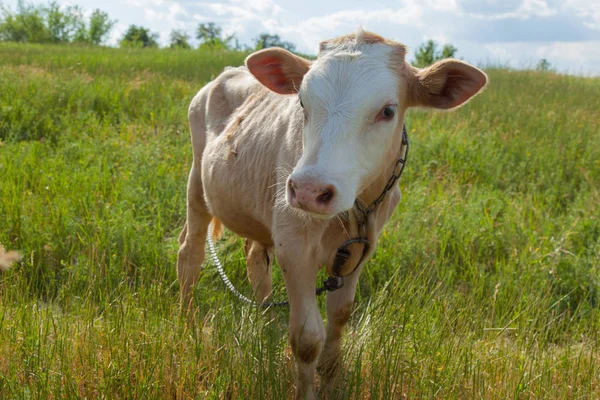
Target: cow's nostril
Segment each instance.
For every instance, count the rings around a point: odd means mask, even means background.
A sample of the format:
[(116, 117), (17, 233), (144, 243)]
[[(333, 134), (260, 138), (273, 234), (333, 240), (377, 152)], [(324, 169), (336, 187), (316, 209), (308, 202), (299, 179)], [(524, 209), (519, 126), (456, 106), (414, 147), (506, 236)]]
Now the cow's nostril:
[(334, 190), (330, 187), (329, 187), (323, 191), (316, 199), (318, 203), (325, 204), (329, 203), (332, 199), (334, 195)]
[(295, 198), (296, 196), (295, 187), (296, 187), (294, 183), (290, 178), (288, 181), (288, 189), (290, 194), (292, 198)]

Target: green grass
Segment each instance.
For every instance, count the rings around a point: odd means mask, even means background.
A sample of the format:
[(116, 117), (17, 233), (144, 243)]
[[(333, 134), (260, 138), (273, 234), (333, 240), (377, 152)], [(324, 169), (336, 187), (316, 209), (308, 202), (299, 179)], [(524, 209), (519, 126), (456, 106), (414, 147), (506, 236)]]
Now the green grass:
[[(287, 398), (293, 391), (294, 365), (287, 342), (287, 311), (260, 312), (236, 301), (226, 292), (212, 265), (207, 265), (195, 292), (198, 325), (192, 330), (179, 317), (176, 271), (177, 236), (184, 222), (186, 176), (192, 158), (185, 110), (196, 91), (227, 65), (240, 65), (245, 54), (160, 50), (133, 50), (0, 44), (0, 244), (22, 251), (25, 261), (0, 277), (0, 399), (78, 398)], [(344, 398), (600, 398), (600, 145), (600, 80), (497, 69), (488, 71), (491, 83), (485, 93), (454, 113), (410, 112), (407, 122), (413, 147), (401, 184), (403, 199), (382, 235), (378, 250), (362, 275), (355, 310), (345, 337)], [(232, 279), (249, 294), (239, 239), (231, 238), (219, 245)], [(279, 277), (275, 283), (283, 296)]]

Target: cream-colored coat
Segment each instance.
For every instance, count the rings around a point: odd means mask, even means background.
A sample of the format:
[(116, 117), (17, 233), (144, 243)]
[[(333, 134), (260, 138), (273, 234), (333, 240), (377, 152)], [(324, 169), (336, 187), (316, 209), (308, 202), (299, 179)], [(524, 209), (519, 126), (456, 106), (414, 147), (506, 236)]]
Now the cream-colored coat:
[[(282, 270), (290, 303), (290, 341), (298, 366), (296, 398), (315, 398), (314, 375), (318, 360), (324, 382), (330, 382), (338, 370), (342, 330), (350, 316), (357, 283), (362, 267), (347, 277), (343, 288), (327, 294), (327, 330), (320, 316), (315, 296), (316, 276), (319, 268), (331, 266), (337, 249), (344, 241), (357, 236), (357, 225), (353, 211), (340, 213), (332, 218), (317, 218), (290, 206), (286, 200), (286, 181), (303, 155), (303, 131), (307, 116), (304, 112), (295, 93), (311, 64), (280, 49), (266, 49), (247, 61), (249, 67), (229, 68), (202, 89), (193, 99), (189, 109), (189, 116), (194, 157), (188, 183), (188, 209), (186, 225), (180, 237), (181, 246), (178, 256), (178, 273), (181, 290), (182, 305), (189, 310), (191, 305), (191, 288), (197, 282), (204, 257), (204, 244), (208, 225), (213, 218), (235, 233), (248, 239), (246, 243), (248, 274), (259, 301), (267, 299), (271, 290), (271, 270), (274, 253)], [(339, 48), (349, 41), (355, 46), (386, 45), (394, 56), (384, 61), (397, 60), (400, 51), (402, 66), (390, 67), (404, 87), (400, 92), (396, 118), (381, 158), (353, 195), (367, 205), (380, 194), (392, 173), (401, 150), (401, 132), (406, 108), (412, 105), (429, 105), (422, 91), (433, 85), (438, 96), (449, 96), (442, 92), (455, 90), (446, 109), (462, 104), (485, 85), (485, 75), (472, 67), (461, 75), (459, 81), (472, 74), (478, 82), (472, 87), (456, 93), (462, 83), (450, 81), (453, 76), (465, 70), (467, 64), (456, 61), (449, 73), (449, 62), (424, 72), (415, 70), (404, 64), (404, 46), (384, 40), (373, 34), (359, 33), (322, 44), (322, 52), (329, 47)], [(378, 236), (400, 199), (400, 192), (397, 186), (388, 195), (368, 221), (367, 234), (371, 244), (369, 255), (375, 250)], [(262, 70), (255, 68), (266, 57), (267, 74), (272, 74), (273, 58), (283, 66), (278, 71), (284, 77), (273, 81), (291, 83), (292, 90), (274, 87)], [(342, 274), (349, 273), (359, 260), (363, 246), (358, 244), (351, 248), (352, 255)], [(436, 73), (445, 73), (441, 87)], [(355, 155), (348, 154), (349, 161)]]

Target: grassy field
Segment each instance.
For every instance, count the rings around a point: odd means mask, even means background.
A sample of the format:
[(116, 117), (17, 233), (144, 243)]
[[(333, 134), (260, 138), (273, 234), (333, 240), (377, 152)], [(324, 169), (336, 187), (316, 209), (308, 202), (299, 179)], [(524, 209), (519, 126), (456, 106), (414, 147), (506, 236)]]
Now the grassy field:
[[(162, 50), (132, 50), (0, 45), (0, 245), (23, 252), (24, 261), (0, 276), (0, 399), (88, 398), (277, 399), (289, 397), (293, 389), (294, 367), (287, 341), (287, 311), (281, 310), (257, 311), (238, 302), (226, 292), (212, 265), (207, 265), (195, 293), (198, 326), (191, 330), (180, 318), (175, 264), (178, 234), (184, 222), (186, 177), (192, 159), (185, 111), (194, 93), (227, 65), (240, 65), (244, 54)], [(404, 197), (381, 239), (379, 249), (364, 271), (345, 340), (345, 367), (342, 399), (440, 398), (600, 398), (600, 80), (521, 71), (489, 70), (490, 84), (487, 91), (455, 113), (411, 112), (406, 120), (413, 146), (401, 186)], [(230, 236), (218, 245), (232, 280), (248, 294), (240, 240)], [(277, 276), (278, 296), (284, 296), (282, 280)]]

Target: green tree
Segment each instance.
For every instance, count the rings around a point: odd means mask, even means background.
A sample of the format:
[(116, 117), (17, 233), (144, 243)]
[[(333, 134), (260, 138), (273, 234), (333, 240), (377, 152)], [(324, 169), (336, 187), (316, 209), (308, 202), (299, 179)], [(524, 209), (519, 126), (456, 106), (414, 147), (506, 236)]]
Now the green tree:
[(170, 48), (177, 48), (190, 49), (191, 47), (188, 42), (190, 38), (188, 34), (183, 30), (172, 30), (170, 36)]
[(442, 52), (441, 59), (449, 58), (453, 58), (458, 50), (456, 47), (451, 44), (447, 44), (443, 46)]
[(542, 58), (538, 63), (536, 67), (536, 70), (542, 72), (547, 72), (552, 70), (551, 65), (551, 64), (546, 58)]
[(218, 26), (213, 22), (208, 23), (203, 23), (199, 24), (196, 33), (196, 37), (201, 43), (199, 48), (222, 49), (230, 49), (234, 48), (229, 44), (236, 38), (232, 35), (225, 37), (222, 36), (222, 28)]
[(428, 66), (442, 59), (454, 57), (458, 49), (450, 44), (446, 44), (439, 52), (437, 43), (433, 40), (429, 40), (421, 45), (417, 50), (413, 64), (418, 67), (421, 68)]
[(58, 2), (52, 1), (43, 9), (48, 35), (48, 40), (53, 43), (70, 43), (73, 39), (76, 33), (85, 29), (85, 24), (81, 8), (77, 6), (67, 6), (62, 9)]
[(120, 42), (120, 47), (142, 47), (146, 48), (148, 47), (153, 48), (158, 47), (158, 34), (150, 32), (150, 30), (141, 26), (130, 25), (128, 29), (123, 36)]
[(221, 38), (222, 29), (213, 22), (210, 22), (205, 24), (203, 23), (199, 24), (197, 29), (196, 38), (204, 42), (214, 41)]
[(102, 43), (107, 37), (109, 33), (115, 25), (116, 20), (110, 20), (107, 13), (98, 9), (95, 9), (90, 16), (89, 27), (87, 31), (86, 38), (86, 42), (91, 44), (98, 45)]
[(0, 20), (0, 40), (6, 41), (44, 43), (48, 41), (49, 35), (44, 16), (44, 11), (42, 7), (29, 4), (19, 0), (17, 4), (16, 14), (8, 8), (2, 6), (2, 16)]
[(280, 47), (295, 53), (296, 46), (292, 43), (287, 41), (282, 41), (279, 35), (266, 33), (261, 33), (258, 37), (254, 39), (255, 43), (255, 50), (258, 50), (266, 48), (275, 47)]

